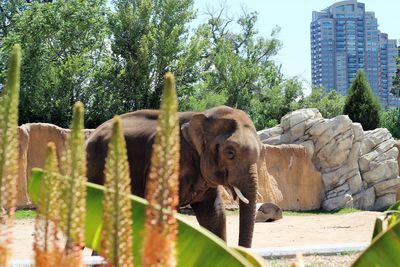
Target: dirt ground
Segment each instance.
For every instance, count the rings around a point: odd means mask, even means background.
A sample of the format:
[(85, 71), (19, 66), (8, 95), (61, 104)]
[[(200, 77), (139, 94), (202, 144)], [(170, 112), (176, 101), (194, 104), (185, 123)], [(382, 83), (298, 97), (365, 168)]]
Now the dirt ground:
[[(294, 216), (284, 216), (281, 220), (270, 223), (256, 223), (253, 241), (253, 248), (279, 247), (317, 245), (366, 242), (370, 241), (371, 236), (375, 219), (379, 214), (378, 212), (368, 212), (364, 211), (345, 214), (329, 214)], [(32, 247), (34, 223), (34, 219), (21, 219), (16, 221), (16, 225), (14, 230), (13, 259), (26, 259), (32, 257)], [(238, 215), (229, 215), (227, 218), (228, 245), (236, 245), (238, 236)], [(187, 219), (196, 223), (197, 222), (194, 216), (187, 216)]]

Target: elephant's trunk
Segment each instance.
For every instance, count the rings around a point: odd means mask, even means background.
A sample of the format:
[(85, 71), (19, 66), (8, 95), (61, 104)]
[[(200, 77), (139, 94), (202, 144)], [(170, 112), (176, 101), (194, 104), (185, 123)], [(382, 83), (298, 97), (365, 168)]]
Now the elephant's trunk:
[(258, 181), (257, 166), (256, 164), (252, 164), (249, 170), (249, 179), (244, 179), (246, 182), (241, 185), (240, 189), (243, 194), (247, 199), (250, 202), (247, 204), (240, 200), (239, 202), (240, 210), (240, 218), (239, 241), (239, 246), (247, 247), (251, 247), (253, 235), (255, 219), (256, 204), (257, 186)]

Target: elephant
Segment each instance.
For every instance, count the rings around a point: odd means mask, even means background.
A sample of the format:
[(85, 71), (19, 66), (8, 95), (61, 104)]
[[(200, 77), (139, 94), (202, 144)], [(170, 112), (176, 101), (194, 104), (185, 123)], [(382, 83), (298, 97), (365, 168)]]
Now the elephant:
[[(254, 125), (249, 116), (241, 110), (224, 106), (220, 106), (201, 112), (179, 112), (180, 136), (179, 206), (185, 206), (190, 204), (200, 225), (204, 227), (226, 241), (226, 221), (224, 205), (217, 187), (224, 186), (231, 191), (234, 198), (239, 197), (239, 246), (251, 247), (254, 226), (257, 189), (257, 162), (259, 161), (262, 147)], [(121, 115), (122, 126), (126, 143), (130, 172), (132, 194), (145, 198), (147, 176), (148, 176), (152, 147), (155, 138), (158, 110), (140, 110)], [(112, 122), (110, 119), (98, 127), (90, 136), (86, 142), (88, 181), (104, 185), (104, 171), (105, 159), (112, 130)]]

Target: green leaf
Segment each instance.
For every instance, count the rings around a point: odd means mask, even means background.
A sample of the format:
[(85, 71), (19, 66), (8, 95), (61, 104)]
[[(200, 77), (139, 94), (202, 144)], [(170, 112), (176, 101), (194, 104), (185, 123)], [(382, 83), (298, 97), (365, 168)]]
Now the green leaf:
[(387, 211), (400, 211), (400, 201), (397, 202), (388, 208)]
[(377, 217), (374, 228), (371, 245), (362, 253), (352, 266), (400, 266), (400, 254), (398, 253), (400, 250), (400, 222), (399, 218), (400, 206), (400, 201), (390, 207), (385, 211), (383, 215)]
[(383, 215), (377, 217), (375, 224), (373, 233), (372, 240), (379, 234), (384, 231), (386, 231), (388, 227), (392, 226), (398, 222), (400, 218), (400, 201), (399, 201), (388, 208), (383, 214)]
[[(262, 266), (262, 263), (256, 260), (254, 256), (250, 257), (247, 251), (245, 257), (242, 256), (244, 253), (242, 248), (240, 253), (231, 248), (227, 247), (223, 241), (208, 231), (203, 228), (191, 225), (184, 220), (182, 216), (177, 215), (178, 227), (177, 256), (178, 254), (177, 265), (183, 267), (192, 266)], [(96, 250), (99, 248), (100, 235), (102, 226), (101, 217), (102, 219), (102, 201), (105, 187), (87, 182), (86, 224), (85, 229), (85, 242), (87, 246)], [(140, 266), (141, 260), (142, 236), (142, 232), (144, 224), (146, 200), (133, 195), (131, 196), (132, 206), (133, 225), (134, 253), (135, 266)], [(39, 169), (34, 169), (29, 184), (28, 190), (33, 203), (37, 203), (39, 196), (40, 182), (43, 176), (43, 171)]]
[(400, 266), (400, 221), (395, 224), (386, 231), (381, 233), (373, 240), (371, 244), (358, 258), (352, 265), (354, 267), (364, 267), (376, 266), (395, 267)]
[(378, 216), (376, 219), (373, 232), (372, 240), (379, 234), (383, 231), (383, 223), (385, 218), (383, 217), (385, 216)]
[(256, 267), (261, 267), (266, 265), (263, 263), (263, 259), (258, 256), (254, 254), (249, 252), (249, 250), (243, 247), (235, 247), (232, 249), (234, 249), (238, 252), (244, 257), (252, 264), (250, 265)]

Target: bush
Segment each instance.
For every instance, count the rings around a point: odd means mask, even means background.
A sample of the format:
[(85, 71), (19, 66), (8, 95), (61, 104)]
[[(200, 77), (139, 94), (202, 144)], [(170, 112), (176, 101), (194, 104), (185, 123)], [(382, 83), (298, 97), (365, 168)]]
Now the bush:
[(387, 128), (395, 139), (400, 139), (400, 109), (398, 108), (394, 108), (396, 109), (391, 109), (384, 111), (383, 110), (380, 114), (380, 127)]

